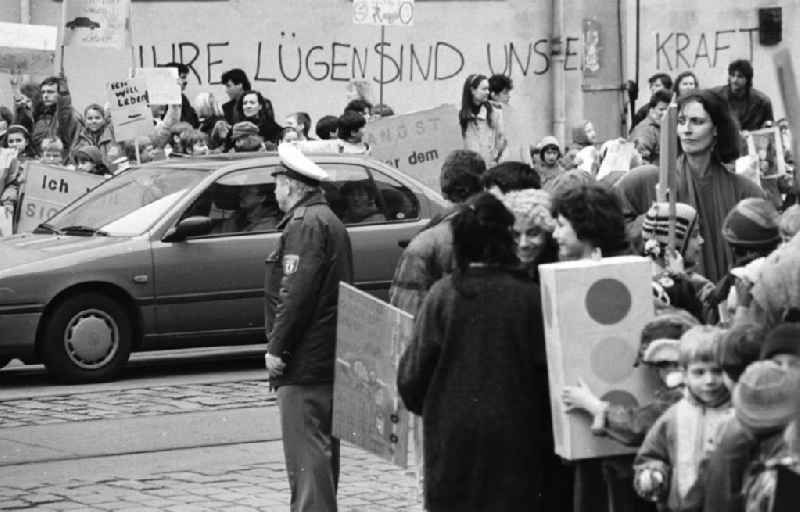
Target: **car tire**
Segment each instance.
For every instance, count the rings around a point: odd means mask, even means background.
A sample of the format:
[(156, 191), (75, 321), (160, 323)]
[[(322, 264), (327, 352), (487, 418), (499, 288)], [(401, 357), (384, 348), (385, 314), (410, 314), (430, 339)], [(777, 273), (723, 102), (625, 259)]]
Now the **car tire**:
[(59, 381), (72, 383), (105, 381), (114, 378), (121, 370), (129, 358), (132, 342), (132, 323), (126, 310), (118, 301), (104, 294), (90, 292), (73, 295), (59, 302), (46, 320), (40, 347), (42, 359), (49, 373)]

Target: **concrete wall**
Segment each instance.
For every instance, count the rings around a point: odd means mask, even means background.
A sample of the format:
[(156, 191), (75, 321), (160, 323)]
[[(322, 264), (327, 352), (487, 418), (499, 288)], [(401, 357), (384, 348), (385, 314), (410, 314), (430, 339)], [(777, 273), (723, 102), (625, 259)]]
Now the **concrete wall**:
[[(714, 2), (699, 2), (695, 0), (641, 0), (640, 23), (640, 91), (644, 91), (640, 103), (647, 100), (647, 78), (657, 71), (662, 71), (674, 76), (687, 69), (695, 72), (702, 87), (725, 85), (727, 78), (727, 66), (733, 59), (744, 58), (752, 61), (754, 68), (754, 86), (769, 95), (772, 100), (776, 118), (782, 118), (784, 110), (778, 89), (771, 55), (779, 48), (786, 46), (797, 49), (800, 42), (800, 35), (792, 33), (800, 17), (800, 2), (789, 0), (718, 0)], [(783, 40), (780, 45), (767, 47), (759, 45), (758, 22), (758, 8), (782, 6), (783, 12)], [(635, 46), (628, 45), (628, 68), (634, 70)], [(793, 54), (795, 70), (800, 70), (800, 50)], [(627, 10), (635, 9), (635, 1), (627, 1)]]
[[(551, 125), (550, 91), (553, 64), (549, 47), (551, 13), (549, 0), (459, 1), (417, 2), (414, 27), (386, 27), (386, 47), (380, 48), (380, 27), (352, 24), (352, 3), (347, 0), (233, 0), (225, 1), (158, 1), (133, 3), (133, 36), (136, 64), (147, 66), (180, 60), (192, 66), (188, 96), (208, 90), (225, 101), (224, 89), (219, 83), (220, 74), (231, 67), (241, 67), (249, 74), (254, 86), (273, 101), (278, 118), (297, 110), (306, 110), (317, 120), (321, 115), (341, 113), (346, 101), (346, 85), (351, 78), (371, 80), (376, 101), (381, 59), (384, 66), (384, 101), (400, 113), (432, 107), (444, 103), (459, 103), (463, 81), (471, 73), (507, 72), (515, 81), (512, 102), (530, 127), (529, 139), (533, 141), (549, 133)], [(65, 53), (65, 67), (78, 107), (104, 98), (104, 82), (126, 75), (131, 61), (131, 53), (68, 47)], [(575, 15), (582, 0), (566, 0), (567, 18), (567, 91), (575, 91), (568, 103), (568, 124), (581, 119), (580, 80), (580, 17)], [(60, 3), (52, 0), (32, 0), (32, 23), (60, 25)], [(16, 21), (8, 18), (3, 10), (2, 19)]]

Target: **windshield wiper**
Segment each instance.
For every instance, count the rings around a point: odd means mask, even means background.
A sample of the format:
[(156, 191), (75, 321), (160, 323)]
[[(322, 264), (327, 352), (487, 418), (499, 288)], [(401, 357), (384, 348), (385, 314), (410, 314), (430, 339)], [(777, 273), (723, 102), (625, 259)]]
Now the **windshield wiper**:
[(47, 223), (42, 223), (34, 229), (33, 233), (39, 234), (44, 233), (50, 233), (60, 235), (62, 231), (60, 231), (53, 226)]
[(69, 235), (84, 235), (105, 236), (109, 236), (108, 232), (83, 225), (75, 225), (71, 226), (68, 226), (61, 229), (61, 233)]

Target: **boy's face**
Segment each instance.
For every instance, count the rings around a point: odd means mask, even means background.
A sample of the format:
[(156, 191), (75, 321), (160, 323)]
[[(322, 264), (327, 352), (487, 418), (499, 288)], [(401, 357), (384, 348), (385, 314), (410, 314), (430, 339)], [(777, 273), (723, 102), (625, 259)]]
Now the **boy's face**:
[(684, 372), (684, 381), (691, 392), (703, 403), (710, 403), (716, 401), (720, 396), (724, 389), (724, 385), (722, 368), (715, 363), (698, 361), (689, 363)]
[(543, 158), (544, 162), (548, 165), (553, 165), (557, 162), (559, 155), (558, 149), (553, 148), (549, 147), (544, 150), (543, 154)]

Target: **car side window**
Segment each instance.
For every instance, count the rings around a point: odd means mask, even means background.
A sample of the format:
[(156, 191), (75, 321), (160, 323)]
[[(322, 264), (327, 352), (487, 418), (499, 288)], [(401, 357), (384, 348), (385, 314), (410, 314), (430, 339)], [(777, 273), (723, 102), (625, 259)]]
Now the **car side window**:
[(193, 216), (208, 216), (212, 221), (211, 235), (223, 235), (275, 231), (282, 217), (275, 198), (275, 180), (271, 174), (275, 167), (260, 167), (234, 171), (222, 176), (207, 188), (184, 213), (181, 218)]
[(321, 184), (330, 207), (345, 225), (356, 225), (386, 222), (387, 218), (385, 214), (383, 199), (379, 194), (372, 176), (366, 168), (360, 165), (337, 163), (321, 163), (320, 165), (329, 173), (330, 181), (322, 182)]
[(371, 170), (373, 181), (378, 191), (378, 195), (382, 200), (384, 208), (384, 212), (388, 221), (404, 221), (418, 219), (420, 215), (420, 207), (418, 198), (413, 192), (400, 182), (386, 174), (376, 170)]

